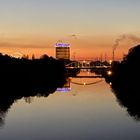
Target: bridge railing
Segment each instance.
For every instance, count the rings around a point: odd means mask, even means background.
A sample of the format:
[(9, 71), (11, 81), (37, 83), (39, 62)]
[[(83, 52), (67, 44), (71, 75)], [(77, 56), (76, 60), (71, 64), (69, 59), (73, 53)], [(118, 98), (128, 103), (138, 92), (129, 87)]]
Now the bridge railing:
[(88, 66), (82, 67), (84, 66), (80, 67), (68, 66), (65, 67), (68, 69), (108, 69), (112, 67), (110, 66)]

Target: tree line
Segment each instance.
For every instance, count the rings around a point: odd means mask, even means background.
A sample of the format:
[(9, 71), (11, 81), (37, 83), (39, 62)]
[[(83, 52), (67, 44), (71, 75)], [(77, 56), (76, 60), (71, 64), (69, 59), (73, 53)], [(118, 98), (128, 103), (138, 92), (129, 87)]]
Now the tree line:
[(140, 64), (140, 44), (129, 49), (128, 53), (123, 59), (121, 62), (113, 62), (111, 72), (112, 70), (112, 75), (108, 76), (105, 77), (106, 81), (106, 82), (110, 83), (112, 90), (117, 98), (118, 101), (120, 105), (126, 107), (128, 113), (137, 120), (140, 120), (140, 107), (139, 109), (140, 103)]

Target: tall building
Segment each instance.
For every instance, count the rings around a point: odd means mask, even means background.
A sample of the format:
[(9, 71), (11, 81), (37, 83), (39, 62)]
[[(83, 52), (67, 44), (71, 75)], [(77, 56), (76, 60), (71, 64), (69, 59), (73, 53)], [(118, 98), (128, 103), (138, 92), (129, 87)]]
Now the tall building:
[(55, 46), (56, 48), (56, 59), (59, 59), (70, 60), (70, 44), (61, 42), (57, 42)]

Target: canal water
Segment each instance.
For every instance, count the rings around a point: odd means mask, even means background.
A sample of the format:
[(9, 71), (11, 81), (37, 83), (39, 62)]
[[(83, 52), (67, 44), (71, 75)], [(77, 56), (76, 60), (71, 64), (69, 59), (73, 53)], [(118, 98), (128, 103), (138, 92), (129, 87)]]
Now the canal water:
[[(0, 140), (125, 140), (123, 139), (132, 140), (140, 140), (140, 122), (129, 115), (126, 108), (121, 106), (120, 105), (111, 89), (109, 84), (106, 83), (104, 79), (96, 78), (70, 78), (64, 88), (58, 88), (57, 91), (47, 97), (41, 97), (23, 98), (15, 102), (4, 115), (3, 118), (4, 119), (0, 127)], [(82, 72), (81, 75), (90, 75), (90, 72)]]

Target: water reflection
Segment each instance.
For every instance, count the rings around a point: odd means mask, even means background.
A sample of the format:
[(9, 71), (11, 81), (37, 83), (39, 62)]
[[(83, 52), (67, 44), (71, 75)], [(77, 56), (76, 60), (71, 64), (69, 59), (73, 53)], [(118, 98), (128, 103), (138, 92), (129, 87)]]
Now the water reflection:
[(65, 78), (64, 80), (60, 80), (59, 82), (54, 80), (54, 81), (49, 83), (49, 80), (47, 83), (46, 88), (41, 89), (43, 88), (40, 87), (39, 89), (39, 84), (37, 88), (35, 87), (30, 87), (30, 88), (24, 84), (23, 88), (22, 89), (19, 87), (18, 86), (14, 88), (13, 86), (11, 90), (11, 88), (7, 88), (5, 91), (3, 90), (0, 91), (1, 95), (0, 93), (0, 126), (3, 126), (5, 117), (8, 111), (14, 102), (15, 102), (20, 99), (24, 98), (27, 103), (31, 103), (32, 101), (32, 97), (36, 97), (35, 96), (39, 97), (44, 96), (42, 97), (47, 97), (51, 94), (55, 92), (58, 87), (63, 87), (63, 86), (65, 83)]
[[(0, 99), (0, 126), (3, 126), (6, 115), (13, 103), (20, 99), (24, 98), (27, 103), (31, 103), (32, 102), (32, 98), (36, 96), (38, 97), (42, 96), (44, 97), (48, 97), (48, 96), (56, 91), (63, 92), (67, 93), (67, 92), (71, 91), (71, 84), (75, 84), (81, 86), (85, 86), (97, 84), (105, 80), (103, 79), (105, 78), (93, 78), (92, 76), (95, 76), (95, 73), (91, 73), (87, 71), (83, 71), (77, 76), (90, 76), (92, 77), (90, 78), (84, 78), (70, 77), (66, 79), (60, 80), (59, 82), (54, 80), (53, 82), (51, 81), (47, 81), (46, 88), (42, 90), (42, 88), (36, 87), (28, 88), (28, 86), (24, 85), (24, 86), (21, 90), (21, 87), (17, 87), (10, 89), (12, 88), (8, 88), (4, 91), (5, 90), (1, 90)], [(113, 92), (117, 98), (117, 100), (121, 106), (122, 106), (126, 107), (129, 114), (136, 120), (140, 120), (140, 111), (139, 107), (140, 105), (140, 101), (139, 88), (134, 87), (134, 85), (128, 86), (125, 84), (124, 86), (121, 82), (120, 84), (107, 81), (110, 85), (111, 88)], [(74, 96), (76, 95), (74, 92)]]
[(140, 121), (140, 107), (139, 109), (140, 103), (140, 91), (139, 82), (136, 81), (139, 79), (140, 79), (139, 75), (135, 76), (131, 73), (125, 71), (121, 71), (120, 75), (116, 75), (112, 78), (113, 77), (109, 77), (105, 78), (106, 82), (109, 84), (112, 91), (116, 97), (117, 101), (121, 107), (125, 107), (129, 115), (137, 121)]
[(57, 91), (62, 92), (69, 92), (71, 89), (70, 82), (70, 78), (66, 78), (66, 81), (63, 87), (59, 87), (58, 86)]
[(101, 75), (97, 75), (94, 73), (89, 72), (89, 70), (81, 70), (80, 73), (75, 76), (69, 77), (67, 77), (66, 82), (62, 88), (57, 88), (57, 91), (63, 92), (67, 92), (71, 90), (71, 84), (82, 85), (86, 86), (87, 85), (93, 85), (99, 83), (103, 81), (103, 77)]
[(115, 95), (119, 104), (123, 107), (125, 107), (129, 115), (133, 118), (134, 118), (134, 120), (140, 121), (140, 93), (139, 95), (140, 91), (139, 87), (138, 87), (134, 84), (128, 85), (130, 84), (118, 83), (117, 84), (112, 82), (110, 83), (109, 83), (111, 87), (112, 91)]
[(102, 75), (98, 74), (97, 74), (94, 72), (89, 72), (88, 68), (87, 70), (81, 70), (81, 71), (78, 75), (71, 78), (70, 79), (70, 83), (78, 85), (85, 85), (83, 86), (89, 85), (93, 85), (99, 83), (103, 81), (103, 79)]
[[(11, 85), (7, 84), (6, 86), (4, 85), (3, 83), (3, 87), (2, 86), (0, 93), (1, 91), (0, 98), (0, 123), (1, 127), (4, 123), (4, 120), (7, 113), (10, 108), (13, 104), (15, 102), (20, 99), (24, 98), (27, 103), (31, 103), (32, 102), (32, 98), (36, 96), (39, 97), (43, 96), (44, 97), (48, 97), (48, 96), (56, 91), (63, 92), (69, 92), (71, 89), (71, 84), (83, 85), (84, 86), (89, 85), (96, 84), (102, 81), (104, 79), (98, 78), (75, 78), (70, 77), (66, 79), (64, 78), (63, 78), (60, 80), (54, 80), (54, 79), (51, 81), (46, 80), (44, 84), (41, 82), (38, 82), (38, 86), (36, 88), (36, 84), (29, 87), (26, 81), (26, 83), (17, 84), (15, 87), (11, 82)], [(88, 71), (84, 71), (79, 74), (79, 76), (92, 76), (96, 74), (90, 73)], [(6, 87), (12, 87), (10, 88), (6, 88)], [(43, 84), (43, 88), (42, 89), (42, 84)], [(5, 89), (4, 91), (4, 87)]]

